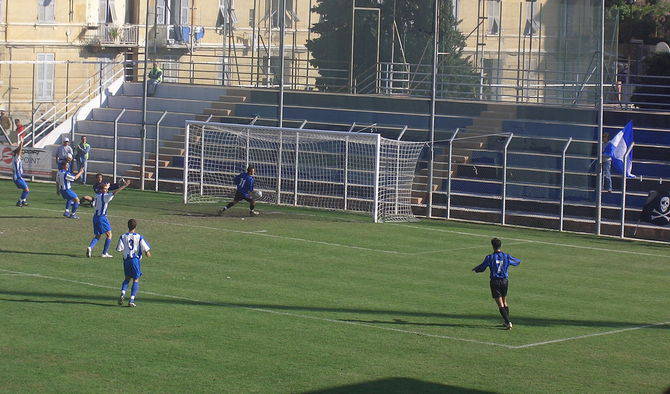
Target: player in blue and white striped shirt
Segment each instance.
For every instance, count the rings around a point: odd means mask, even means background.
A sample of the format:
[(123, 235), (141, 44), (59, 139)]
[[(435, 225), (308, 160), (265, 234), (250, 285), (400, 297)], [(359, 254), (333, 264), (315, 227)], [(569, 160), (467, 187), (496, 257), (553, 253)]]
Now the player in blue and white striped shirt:
[(14, 156), (12, 165), (13, 169), (13, 180), (18, 189), (22, 189), (22, 193), (19, 198), (16, 204), (19, 207), (28, 206), (27, 199), (30, 191), (26, 182), (23, 178), (23, 162), (22, 158), (23, 152), (23, 141), (21, 141), (18, 146), (13, 152)]
[(69, 158), (60, 164), (60, 169), (57, 174), (56, 183), (57, 194), (62, 196), (66, 201), (65, 211), (63, 216), (78, 220), (79, 218), (76, 214), (80, 201), (76, 193), (71, 188), (73, 182), (81, 177), (83, 173), (83, 168), (76, 175), (69, 171), (71, 158)]
[(121, 294), (118, 301), (119, 306), (123, 304), (128, 285), (132, 278), (133, 281), (128, 307), (136, 307), (134, 302), (139, 289), (139, 280), (142, 275), (141, 268), (141, 263), (142, 255), (146, 254), (147, 257), (151, 257), (150, 247), (146, 240), (139, 234), (135, 232), (138, 223), (133, 219), (128, 220), (128, 233), (121, 235), (116, 248), (118, 252), (123, 252), (124, 256), (124, 270), (125, 278), (121, 286)]
[(106, 238), (101, 257), (109, 258), (114, 257), (108, 253), (111, 244), (112, 232), (111, 233), (112, 228), (107, 217), (107, 213), (109, 204), (116, 194), (130, 185), (130, 181), (126, 181), (121, 187), (109, 193), (109, 188), (110, 184), (107, 182), (103, 183), (99, 191), (93, 199), (93, 206), (95, 210), (93, 218), (93, 228), (94, 236), (87, 248), (86, 255), (89, 259), (92, 255), (92, 251), (95, 246), (101, 237), (102, 233), (106, 235)]

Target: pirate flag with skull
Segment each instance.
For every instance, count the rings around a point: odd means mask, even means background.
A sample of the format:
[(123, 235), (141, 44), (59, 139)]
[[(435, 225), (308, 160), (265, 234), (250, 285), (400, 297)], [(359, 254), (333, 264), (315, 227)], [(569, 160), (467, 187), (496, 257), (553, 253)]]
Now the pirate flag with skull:
[(665, 226), (670, 224), (670, 191), (659, 191), (653, 190), (650, 191), (645, 204), (641, 213), (640, 220), (660, 226)]

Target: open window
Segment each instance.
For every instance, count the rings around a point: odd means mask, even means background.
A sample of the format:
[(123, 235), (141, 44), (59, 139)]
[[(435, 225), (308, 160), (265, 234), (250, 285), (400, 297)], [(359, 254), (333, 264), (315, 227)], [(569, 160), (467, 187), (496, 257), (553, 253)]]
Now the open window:
[(98, 22), (101, 24), (110, 24), (117, 23), (118, 21), (117, 17), (115, 0), (99, 0), (98, 15)]
[[(286, 4), (286, 12), (284, 16), (285, 20), (285, 28), (293, 28), (295, 23), (299, 21), (294, 5), (294, 0), (285, 0)], [(281, 0), (268, 0), (268, 4), (270, 9), (272, 28), (280, 28), (280, 16)]]
[(487, 10), (487, 22), (488, 20), (487, 33), (489, 35), (496, 35), (500, 34), (501, 25), (500, 22), (500, 0), (487, 0), (486, 6)]
[(217, 19), (217, 27), (222, 27), (227, 30), (234, 29), (238, 22), (238, 19), (235, 12), (235, 7), (234, 0), (219, 0), (219, 11)]
[(55, 23), (55, 0), (37, 0), (38, 4), (38, 23)]
[(526, 0), (525, 5), (525, 15), (524, 36), (532, 36), (536, 35), (539, 31), (540, 10), (540, 6), (536, 0)]

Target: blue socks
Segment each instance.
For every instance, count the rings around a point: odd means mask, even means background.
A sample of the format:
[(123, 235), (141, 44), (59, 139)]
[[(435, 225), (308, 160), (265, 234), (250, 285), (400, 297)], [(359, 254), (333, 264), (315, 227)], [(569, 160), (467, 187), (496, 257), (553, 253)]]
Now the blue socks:
[(20, 201), (25, 202), (29, 194), (29, 191), (23, 191), (20, 197)]
[(90, 248), (93, 249), (97, 243), (99, 239), (95, 237), (91, 240), (91, 241), (89, 245)]
[(68, 211), (70, 210), (70, 205), (71, 207), (72, 202), (71, 200), (67, 200), (65, 207), (65, 210)]
[(73, 202), (72, 209), (71, 213), (74, 214), (75, 214), (80, 204), (75, 202), (74, 204)]
[(111, 239), (107, 238), (104, 245), (103, 252), (101, 253), (106, 254), (107, 254), (109, 250), (111, 243)]
[(122, 294), (126, 294), (125, 293), (128, 287), (129, 281), (127, 279), (122, 282), (121, 289)]
[(132, 286), (131, 295), (131, 302), (135, 298), (138, 292), (139, 288), (139, 282), (133, 282)]

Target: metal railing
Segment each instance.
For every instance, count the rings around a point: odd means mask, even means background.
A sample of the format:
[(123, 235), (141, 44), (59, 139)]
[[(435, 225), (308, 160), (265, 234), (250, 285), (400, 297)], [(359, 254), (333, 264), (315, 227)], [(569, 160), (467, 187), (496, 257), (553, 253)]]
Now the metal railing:
[(97, 29), (88, 31), (84, 38), (89, 45), (94, 45), (116, 47), (133, 47), (139, 45), (139, 39), (140, 25), (123, 25), (99, 24)]
[(34, 146), (45, 135), (63, 122), (69, 117), (73, 116), (78, 112), (80, 108), (88, 103), (97, 96), (101, 97), (105, 89), (115, 80), (124, 75), (126, 63), (94, 63), (98, 65), (98, 69), (83, 82), (64, 97), (51, 105), (48, 109), (39, 115), (33, 114), (33, 118), (30, 125), (26, 126), (24, 137), (24, 143)]

